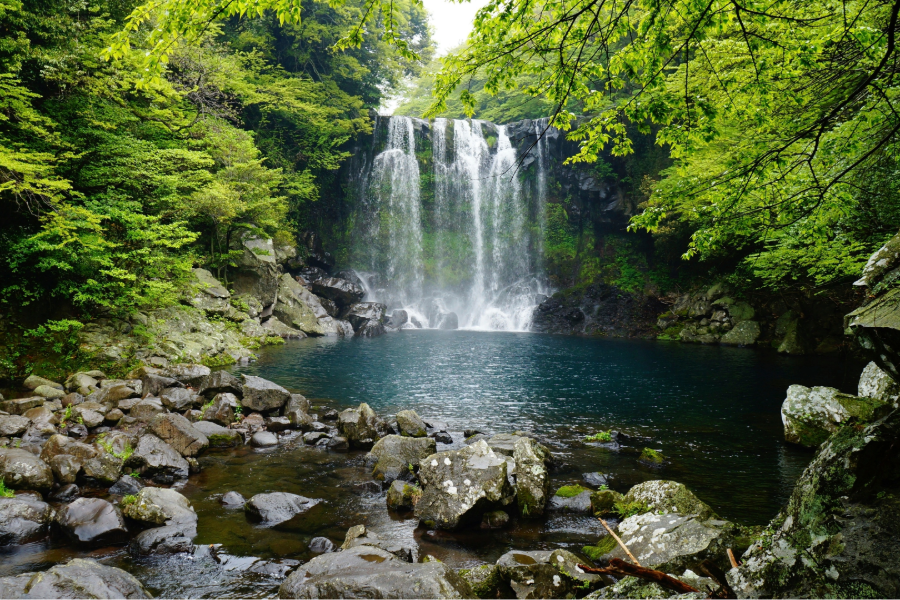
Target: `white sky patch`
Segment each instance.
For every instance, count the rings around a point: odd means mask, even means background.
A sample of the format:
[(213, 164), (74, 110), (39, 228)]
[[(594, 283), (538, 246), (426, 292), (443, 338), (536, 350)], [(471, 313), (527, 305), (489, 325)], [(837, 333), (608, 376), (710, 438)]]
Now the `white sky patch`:
[(468, 2), (452, 2), (448, 0), (423, 0), (425, 8), (429, 12), (434, 32), (433, 38), (438, 56), (442, 56), (465, 41), (472, 28), (473, 21), (477, 10), (486, 4), (488, 0), (472, 0)]

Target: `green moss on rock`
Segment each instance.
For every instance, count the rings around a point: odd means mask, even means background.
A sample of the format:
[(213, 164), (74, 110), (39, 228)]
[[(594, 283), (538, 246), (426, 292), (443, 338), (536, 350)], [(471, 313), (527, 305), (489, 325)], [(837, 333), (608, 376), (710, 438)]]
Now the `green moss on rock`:
[(555, 495), (564, 498), (571, 498), (577, 496), (582, 493), (589, 490), (579, 485), (575, 484), (576, 485), (562, 486), (556, 491)]

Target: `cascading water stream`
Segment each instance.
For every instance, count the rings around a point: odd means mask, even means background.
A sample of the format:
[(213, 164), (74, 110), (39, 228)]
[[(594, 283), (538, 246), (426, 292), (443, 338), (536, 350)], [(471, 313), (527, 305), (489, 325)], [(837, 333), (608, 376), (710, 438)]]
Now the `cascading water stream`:
[[(391, 309), (405, 309), (410, 317), (408, 326), (518, 331), (528, 331), (533, 311), (549, 291), (542, 272), (542, 238), (547, 179), (546, 141), (540, 140), (532, 151), (536, 172), (529, 184), (523, 186), (520, 157), (504, 127), (478, 121), (435, 119), (429, 130), (425, 122), (403, 117), (388, 118), (385, 149), (374, 158), (367, 180), (366, 213), (360, 216), (360, 243), (366, 247), (359, 254), (370, 256), (364, 269), (359, 269), (367, 293), (366, 300), (383, 302)], [(430, 180), (433, 203), (423, 202), (422, 186), (429, 184), (421, 174), (417, 153), (427, 149), (428, 134), (430, 130), (431, 167)], [(547, 124), (535, 121), (532, 130), (541, 132)]]

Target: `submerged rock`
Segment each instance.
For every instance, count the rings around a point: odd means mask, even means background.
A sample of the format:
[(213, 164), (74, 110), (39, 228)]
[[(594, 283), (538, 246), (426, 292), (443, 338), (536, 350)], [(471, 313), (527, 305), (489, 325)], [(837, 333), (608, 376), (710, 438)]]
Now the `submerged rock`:
[(93, 560), (76, 558), (62, 565), (57, 565), (45, 571), (9, 577), (0, 578), (0, 591), (4, 598), (35, 598), (56, 599), (60, 598), (131, 599), (152, 598), (135, 577), (120, 569), (100, 564)]
[(320, 501), (293, 494), (281, 492), (258, 494), (250, 498), (244, 506), (247, 516), (252, 520), (261, 522), (266, 525), (275, 525), (289, 520), (296, 515), (306, 511), (316, 505)]
[(469, 522), (479, 523), (484, 512), (506, 506), (514, 500), (514, 492), (507, 476), (507, 461), (495, 454), (483, 440), (458, 450), (435, 453), (421, 462), (419, 479), (424, 488), (423, 495), (415, 507), (415, 514), (425, 526), (443, 529), (455, 529)]
[(782, 406), (781, 411), (786, 441), (808, 447), (817, 447), (842, 426), (851, 421), (866, 422), (871, 420), (876, 410), (884, 402), (868, 398), (861, 398), (842, 393), (835, 388), (821, 387), (808, 388), (800, 385), (793, 385), (788, 388), (787, 397)]

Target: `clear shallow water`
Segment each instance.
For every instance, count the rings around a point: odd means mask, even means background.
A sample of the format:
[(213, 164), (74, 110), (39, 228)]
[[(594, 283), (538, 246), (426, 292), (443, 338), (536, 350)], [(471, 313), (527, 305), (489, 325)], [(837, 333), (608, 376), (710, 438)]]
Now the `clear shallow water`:
[[(580, 481), (583, 472), (613, 473), (612, 487), (622, 492), (640, 481), (662, 478), (684, 482), (723, 517), (748, 525), (767, 523), (778, 510), (812, 454), (784, 444), (779, 410), (788, 384), (829, 385), (853, 392), (862, 365), (821, 357), (787, 357), (741, 349), (636, 341), (606, 340), (527, 334), (421, 330), (407, 330), (373, 339), (304, 339), (267, 350), (257, 364), (234, 370), (260, 375), (308, 396), (313, 403), (339, 409), (365, 401), (385, 418), (403, 408), (414, 408), (424, 417), (446, 421), (459, 447), (464, 429), (474, 428), (489, 433), (528, 430), (539, 436), (565, 465), (553, 475), (553, 487)], [(307, 447), (296, 436), (271, 449), (213, 450), (200, 457), (203, 470), (178, 489), (189, 498), (199, 517), (196, 554), (132, 559), (123, 547), (79, 549), (58, 536), (44, 542), (0, 549), (0, 576), (45, 569), (76, 556), (95, 558), (133, 573), (157, 597), (273, 597), (282, 578), (252, 571), (255, 560), (309, 560), (308, 543), (315, 536), (326, 536), (339, 545), (349, 527), (362, 523), (385, 537), (417, 546), (419, 554), (432, 554), (457, 568), (493, 561), (508, 550), (567, 548), (576, 551), (605, 534), (596, 519), (580, 515), (550, 514), (545, 521), (513, 521), (510, 529), (496, 531), (436, 532), (418, 528), (414, 517), (387, 512), (383, 493), (361, 491), (357, 484), (371, 479), (362, 452), (338, 453)], [(241, 510), (224, 510), (217, 498), (233, 489), (248, 497), (261, 492), (284, 491), (324, 500), (312, 510), (274, 528), (249, 523)], [(612, 428), (635, 437), (615, 453), (583, 442), (586, 434)], [(643, 446), (660, 449), (670, 462), (661, 469), (646, 468), (636, 461)], [(105, 490), (87, 491), (104, 498)]]

